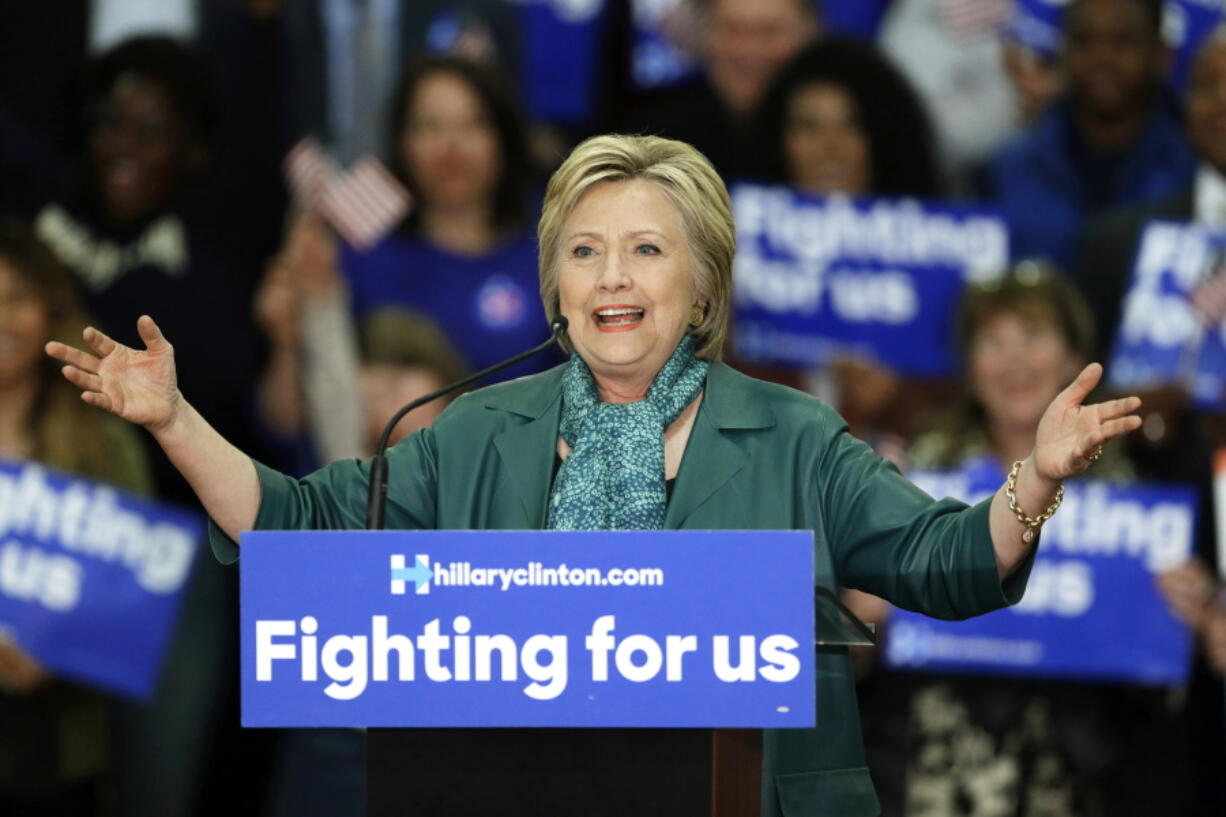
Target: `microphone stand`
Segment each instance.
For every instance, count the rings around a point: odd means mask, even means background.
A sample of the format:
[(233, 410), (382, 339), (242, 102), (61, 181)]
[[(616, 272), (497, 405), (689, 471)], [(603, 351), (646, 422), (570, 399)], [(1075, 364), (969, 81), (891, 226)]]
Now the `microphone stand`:
[(411, 411), (423, 405), (530, 357), (561, 341), (568, 328), (568, 319), (559, 315), (550, 323), (551, 337), (537, 346), (508, 359), (473, 374), (413, 401), (400, 409), (389, 421), (384, 428), (371, 464), (366, 520), (366, 530), (382, 530), (384, 526), (384, 514), (386, 502), (388, 470), (386, 452), (391, 434), (398, 422)]

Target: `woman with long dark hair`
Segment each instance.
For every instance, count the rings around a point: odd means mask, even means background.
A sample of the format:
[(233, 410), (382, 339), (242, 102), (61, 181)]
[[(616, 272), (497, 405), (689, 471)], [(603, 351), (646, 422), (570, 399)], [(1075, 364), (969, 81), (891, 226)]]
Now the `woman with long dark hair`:
[[(150, 491), (150, 475), (141, 443), (129, 427), (89, 409), (59, 374), (59, 366), (42, 354), (44, 344), (52, 340), (76, 345), (87, 320), (70, 276), (23, 223), (0, 220), (0, 458), (36, 461), (60, 471), (78, 474), (142, 493)], [(105, 694), (52, 676), (20, 646), (8, 640), (0, 626), (0, 812), (6, 815), (99, 815), (111, 786), (114, 765), (108, 731), (113, 706)]]
[(764, 180), (782, 182), (817, 195), (857, 195), (934, 197), (941, 192), (930, 121), (917, 94), (896, 67), (870, 47), (853, 40), (829, 37), (806, 48), (788, 63), (774, 81), (758, 112), (758, 176)]
[[(343, 248), (340, 261), (351, 287), (354, 309), (359, 319), (378, 306), (403, 306), (426, 314), (443, 328), (473, 368), (481, 368), (506, 356), (506, 350), (534, 345), (546, 336), (545, 323), (536, 295), (536, 245), (530, 226), (528, 191), (529, 162), (522, 120), (508, 88), (484, 66), (458, 56), (432, 57), (409, 66), (396, 93), (390, 119), (390, 165), (413, 195), (413, 210), (401, 230), (367, 252)], [(516, 368), (520, 375), (544, 364), (538, 360)]]
[[(932, 198), (941, 193), (931, 125), (918, 95), (898, 69), (871, 47), (853, 40), (828, 37), (802, 50), (782, 69), (767, 94), (757, 115), (758, 164), (755, 175), (763, 181), (782, 183), (814, 195), (874, 196)], [(920, 406), (931, 403), (942, 395), (939, 385), (907, 383), (879, 362), (844, 354), (804, 385), (837, 405), (857, 433), (872, 437), (881, 429), (907, 434)], [(777, 378), (798, 386), (796, 376), (779, 373)]]

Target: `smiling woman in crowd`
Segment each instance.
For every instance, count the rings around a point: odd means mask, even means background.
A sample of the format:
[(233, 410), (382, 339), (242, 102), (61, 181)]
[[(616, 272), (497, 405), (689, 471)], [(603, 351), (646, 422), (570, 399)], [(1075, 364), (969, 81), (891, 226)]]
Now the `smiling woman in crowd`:
[[(971, 813), (978, 813), (989, 802), (1025, 803), (1041, 801), (1051, 803), (1051, 815), (1088, 815), (1118, 812), (1105, 808), (1101, 776), (1126, 753), (1126, 730), (1106, 717), (1118, 701), (1115, 688), (1002, 681), (988, 683), (939, 678), (912, 688), (907, 722), (914, 745), (908, 743), (904, 814), (917, 816), (945, 814), (959, 799), (973, 804)], [(972, 288), (964, 299), (958, 333), (965, 364), (968, 399), (940, 428), (918, 437), (909, 452), (910, 465), (917, 468), (954, 468), (975, 457), (989, 457), (1006, 466), (1017, 451), (1028, 448), (1046, 407), (1070, 375), (1085, 366), (1092, 348), (1093, 322), (1088, 309), (1073, 287), (1051, 268), (1025, 262), (998, 283)], [(1094, 476), (1105, 479), (1133, 479), (1134, 472), (1121, 447), (1107, 448)], [(948, 750), (960, 741), (977, 741), (993, 748), (973, 758)], [(1143, 711), (1138, 705), (1131, 717), (1140, 717)]]
[(900, 71), (875, 49), (856, 41), (830, 37), (806, 47), (784, 66), (770, 87), (758, 112), (758, 176), (764, 180), (782, 182), (816, 195), (935, 197), (940, 189), (931, 124), (917, 94)]
[[(461, 396), (429, 427), (408, 437), (389, 452), (388, 527), (415, 529), (802, 529), (814, 531), (817, 583), (860, 588), (905, 607), (948, 619), (972, 616), (1015, 602), (1025, 587), (1040, 511), (1050, 505), (1062, 480), (1088, 469), (1103, 443), (1138, 427), (1135, 397), (1083, 407), (1102, 370), (1089, 365), (1045, 408), (1030, 451), (1017, 461), (1008, 484), (976, 507), (927, 497), (849, 433), (837, 413), (807, 395), (746, 377), (718, 361), (729, 314), (735, 232), (728, 193), (710, 164), (687, 144), (651, 137), (601, 136), (579, 145), (550, 180), (538, 231), (540, 288), (545, 313), (568, 318), (571, 359), (561, 367)], [(55, 343), (47, 347), (89, 403), (146, 427), (193, 486), (215, 524), (214, 548), (228, 562), (238, 557), (235, 541), (245, 529), (362, 528), (370, 465), (354, 460), (335, 463), (297, 481), (251, 460), (215, 431), (177, 388), (173, 350), (151, 317), (138, 321), (146, 349), (127, 348), (92, 328), (85, 333), (93, 355)], [(766, 732), (763, 815), (872, 814), (876, 805), (862, 750), (850, 665), (845, 648), (822, 648), (817, 657), (817, 688), (823, 711), (818, 729)]]
[[(41, 350), (48, 341), (76, 342), (87, 321), (70, 276), (23, 223), (0, 220), (0, 457), (12, 461), (36, 461), (61, 471), (105, 481), (136, 492), (148, 493), (151, 478), (141, 444), (130, 428), (84, 406)], [(0, 813), (8, 815), (93, 815), (100, 812), (113, 765), (107, 729), (112, 716), (110, 699), (102, 693), (53, 677), (19, 646), (8, 639), (0, 625), (0, 796)], [(6, 553), (6, 576), (28, 573), (30, 563)]]
[[(76, 156), (57, 155), (30, 135), (0, 101), (0, 208), (21, 213), (33, 223), (37, 235), (77, 280), (92, 319), (122, 342), (139, 343), (135, 318), (153, 309), (176, 328), (176, 356), (183, 368), (181, 384), (229, 439), (267, 459), (270, 451), (254, 419), (254, 393), (264, 347), (251, 317), (250, 299), (265, 261), (280, 241), (285, 193), (280, 171), (285, 139), (277, 102), (282, 95), (283, 27), (278, 19), (256, 13), (254, 1), (228, 26), (218, 45), (226, 57), (212, 62), (200, 47), (168, 36), (144, 35), (125, 40), (91, 58), (82, 77), (81, 144)], [(204, 562), (193, 572), (156, 697), (142, 706), (125, 708), (122, 733), (125, 762), (120, 800), (135, 813), (174, 817), (195, 809), (213, 750), (268, 741), (268, 733), (239, 733), (237, 720), (216, 717), (237, 695), (236, 679), (224, 679), (224, 665), (213, 657), (237, 645), (234, 627), (215, 611), (220, 599), (237, 594), (236, 576)], [(192, 491), (159, 453), (149, 458), (159, 498), (193, 503)], [(230, 791), (212, 790), (224, 803)]]
[[(391, 109), (390, 165), (413, 195), (412, 212), (400, 230), (365, 252), (342, 246), (340, 262), (351, 289), (353, 307), (359, 320), (381, 306), (400, 306), (420, 312), (442, 326), (472, 369), (481, 369), (505, 357), (505, 349), (530, 346), (548, 337), (536, 296), (536, 247), (528, 213), (528, 154), (523, 121), (508, 87), (487, 67), (459, 56), (428, 58), (407, 67)], [(511, 374), (539, 371), (544, 358), (516, 365)]]
[[(1044, 804), (1042, 813), (1056, 817), (1158, 813), (1169, 800), (1169, 783), (1180, 774), (1175, 705), (1165, 689), (1102, 684), (879, 671), (865, 678), (860, 690), (873, 705), (864, 723), (869, 756), (887, 812), (914, 817), (943, 817), (950, 814), (1031, 813), (1028, 804)], [(1029, 451), (1050, 402), (1091, 357), (1095, 326), (1084, 299), (1053, 267), (1025, 261), (998, 280), (968, 289), (957, 322), (957, 336), (964, 366), (966, 397), (910, 445), (907, 465), (918, 470), (954, 470), (987, 459), (1006, 470), (1015, 457)], [(1123, 445), (1107, 447), (1092, 475), (1098, 480), (1131, 481), (1137, 476)], [(856, 609), (888, 628), (888, 606), (857, 599)], [(866, 665), (877, 656), (859, 654)], [(1136, 775), (1142, 767), (1153, 775)]]

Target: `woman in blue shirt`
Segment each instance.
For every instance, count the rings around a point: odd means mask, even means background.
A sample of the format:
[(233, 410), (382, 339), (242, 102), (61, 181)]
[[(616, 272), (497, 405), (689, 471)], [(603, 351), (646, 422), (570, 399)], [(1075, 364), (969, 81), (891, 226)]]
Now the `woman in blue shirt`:
[[(402, 80), (391, 112), (391, 166), (413, 194), (415, 208), (402, 229), (366, 252), (343, 247), (340, 261), (352, 288), (353, 307), (359, 318), (379, 306), (401, 305), (426, 314), (442, 326), (473, 368), (482, 368), (506, 357), (506, 350), (526, 347), (542, 341), (548, 333), (537, 294), (536, 245), (527, 217), (528, 156), (521, 118), (508, 92), (482, 66), (458, 57), (435, 57), (411, 65)], [(526, 374), (557, 362), (542, 356), (515, 368), (510, 374)]]

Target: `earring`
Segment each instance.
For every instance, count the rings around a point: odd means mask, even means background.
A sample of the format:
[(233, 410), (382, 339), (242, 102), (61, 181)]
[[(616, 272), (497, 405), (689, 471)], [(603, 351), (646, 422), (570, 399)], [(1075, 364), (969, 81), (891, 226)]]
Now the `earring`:
[(705, 317), (705, 306), (702, 304), (694, 304), (691, 309), (689, 320), (689, 325), (692, 327), (698, 327), (703, 321)]

